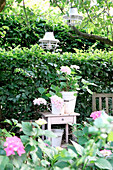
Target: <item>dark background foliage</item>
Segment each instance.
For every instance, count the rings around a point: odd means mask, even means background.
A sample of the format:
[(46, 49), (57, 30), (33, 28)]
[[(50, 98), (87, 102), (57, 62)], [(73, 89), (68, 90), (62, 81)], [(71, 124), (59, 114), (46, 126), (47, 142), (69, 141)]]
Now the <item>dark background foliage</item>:
[[(70, 28), (59, 23), (53, 27), (51, 24), (45, 24), (47, 23), (43, 20), (39, 20), (41, 19), (34, 20), (32, 16), (32, 12), (31, 11), (31, 15), (27, 24), (25, 18), (24, 20), (24, 15), (19, 14), (11, 15), (5, 14), (5, 15), (1, 13), (0, 16), (0, 27), (4, 26), (8, 26), (10, 30), (6, 30), (6, 33), (4, 38), (0, 39), (0, 46), (5, 49), (8, 50), (11, 48), (14, 48), (19, 45), (21, 47), (26, 47), (30, 48), (32, 44), (33, 45), (37, 43), (39, 43), (39, 39), (43, 38), (44, 34), (45, 34), (45, 30), (48, 31), (53, 31), (54, 28), (54, 34), (56, 39), (59, 39), (60, 43), (59, 44), (59, 49), (63, 52), (75, 52), (74, 48), (82, 49), (85, 50), (92, 46), (95, 42), (94, 40), (90, 41), (86, 40), (88, 39), (81, 38), (74, 33)], [(110, 47), (99, 42), (95, 44), (95, 49), (109, 49)], [(71, 37), (69, 33), (69, 31), (72, 35)], [(80, 30), (84, 32), (86, 31), (84, 30)]]
[[(40, 116), (38, 108), (33, 106), (33, 99), (40, 97), (48, 98), (44, 95), (42, 97), (40, 92), (39, 94), (38, 88), (43, 87), (48, 93), (51, 84), (57, 85), (58, 82), (55, 81), (56, 75), (56, 68), (60, 68), (63, 65), (68, 65), (68, 66), (76, 64), (76, 65), (80, 66), (81, 73), (80, 74), (84, 79), (94, 83), (98, 85), (97, 87), (91, 86), (90, 85), (90, 89), (95, 92), (113, 92), (113, 52), (91, 51), (85, 53), (78, 51), (75, 53), (64, 53), (62, 56), (60, 53), (56, 53), (52, 54), (48, 52), (48, 53), (45, 52), (36, 45), (31, 48), (32, 49), (24, 48), (23, 49), (17, 48), (13, 49), (9, 51), (3, 50), (0, 53), (0, 104), (2, 107), (2, 119), (9, 118), (15, 118), (19, 120), (26, 119), (33, 119)], [(86, 91), (80, 90), (78, 94), (76, 107), (75, 111), (80, 113), (79, 121), (84, 120), (85, 117), (90, 115), (91, 111), (92, 102), (91, 98), (92, 96), (88, 93)]]

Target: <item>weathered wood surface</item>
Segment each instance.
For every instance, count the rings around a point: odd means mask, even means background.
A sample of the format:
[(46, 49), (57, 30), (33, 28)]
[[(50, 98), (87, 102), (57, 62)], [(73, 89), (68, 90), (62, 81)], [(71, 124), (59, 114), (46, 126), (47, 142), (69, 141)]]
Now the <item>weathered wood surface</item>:
[(102, 101), (103, 103), (102, 98), (106, 99), (105, 100), (105, 102), (106, 112), (109, 113), (109, 99), (111, 99), (112, 101), (111, 103), (112, 107), (111, 105), (112, 110), (112, 114), (113, 113), (113, 93), (93, 93), (92, 98), (92, 111), (96, 111), (97, 109), (96, 98), (100, 99), (99, 100), (99, 110), (100, 110), (104, 109), (102, 107)]

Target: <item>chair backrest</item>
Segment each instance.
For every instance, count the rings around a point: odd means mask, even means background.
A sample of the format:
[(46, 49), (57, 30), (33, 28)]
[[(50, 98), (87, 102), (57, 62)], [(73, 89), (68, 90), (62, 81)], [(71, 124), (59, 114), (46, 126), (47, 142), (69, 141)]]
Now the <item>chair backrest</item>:
[(113, 115), (113, 93), (93, 93), (92, 98), (92, 111), (95, 111), (104, 109), (106, 112), (107, 113), (111, 115), (112, 113)]

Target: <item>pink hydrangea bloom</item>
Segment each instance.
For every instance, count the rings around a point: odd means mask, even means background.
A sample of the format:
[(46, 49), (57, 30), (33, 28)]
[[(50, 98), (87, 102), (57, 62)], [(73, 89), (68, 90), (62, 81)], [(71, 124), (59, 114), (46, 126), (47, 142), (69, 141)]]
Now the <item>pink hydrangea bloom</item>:
[(92, 112), (90, 116), (91, 117), (92, 117), (94, 121), (95, 119), (100, 117), (102, 113), (102, 111), (94, 111), (96, 112)]
[(64, 104), (64, 102), (62, 98), (57, 96), (58, 95), (55, 95), (51, 97), (50, 97), (52, 105), (53, 104), (58, 108), (62, 108)]
[(47, 101), (46, 100), (42, 98), (38, 98), (38, 99), (33, 100), (34, 105), (38, 104), (37, 105), (43, 104), (46, 105), (47, 103)]
[(21, 141), (21, 139), (15, 136), (11, 137), (7, 137), (6, 139), (6, 143), (5, 141), (4, 146), (7, 147), (3, 149), (6, 151), (6, 155), (8, 156), (13, 155), (15, 155), (15, 152), (13, 151), (17, 151), (17, 152), (20, 157), (22, 153), (23, 155), (25, 152), (24, 147)]
[(111, 150), (109, 150), (103, 149), (105, 150), (101, 150), (100, 153), (104, 156), (110, 156), (112, 154)]
[(60, 71), (68, 74), (69, 76), (71, 73), (71, 69), (67, 66), (61, 66), (61, 67)]

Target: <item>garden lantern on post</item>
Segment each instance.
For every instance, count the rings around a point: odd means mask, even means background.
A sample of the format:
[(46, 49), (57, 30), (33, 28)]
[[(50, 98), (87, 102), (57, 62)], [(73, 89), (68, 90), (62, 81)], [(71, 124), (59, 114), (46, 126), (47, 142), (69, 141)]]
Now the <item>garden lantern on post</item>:
[(81, 23), (83, 18), (83, 16), (81, 16), (78, 12), (77, 8), (73, 7), (71, 7), (69, 11), (69, 17), (68, 15), (64, 15), (63, 17), (66, 22), (67, 20), (67, 24), (70, 26), (74, 26)]
[(53, 50), (57, 48), (58, 45), (56, 44), (60, 41), (57, 39), (55, 39), (53, 32), (46, 32), (43, 38), (44, 39), (40, 39), (39, 41), (41, 43), (39, 45), (44, 49), (50, 50), (53, 49)]

